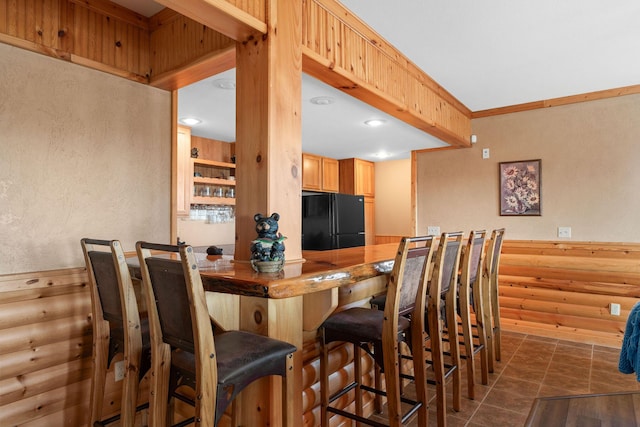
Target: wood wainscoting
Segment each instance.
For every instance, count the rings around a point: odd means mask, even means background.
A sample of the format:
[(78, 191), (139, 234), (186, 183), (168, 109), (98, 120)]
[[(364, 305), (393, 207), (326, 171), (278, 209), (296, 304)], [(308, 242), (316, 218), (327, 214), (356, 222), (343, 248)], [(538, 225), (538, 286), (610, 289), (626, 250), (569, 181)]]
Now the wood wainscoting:
[[(70, 425), (79, 426), (87, 424), (90, 383), (92, 345), (91, 308), (87, 274), (84, 268), (59, 270), (0, 276), (0, 415), (3, 425), (24, 425), (35, 426)], [(116, 403), (120, 400), (109, 396)]]
[[(575, 242), (557, 241), (526, 241), (506, 240), (503, 245), (499, 271), (499, 287), (502, 327), (507, 330), (620, 348), (629, 311), (640, 298), (640, 244), (630, 243)], [(621, 312), (619, 316), (610, 315), (609, 303), (620, 304)]]

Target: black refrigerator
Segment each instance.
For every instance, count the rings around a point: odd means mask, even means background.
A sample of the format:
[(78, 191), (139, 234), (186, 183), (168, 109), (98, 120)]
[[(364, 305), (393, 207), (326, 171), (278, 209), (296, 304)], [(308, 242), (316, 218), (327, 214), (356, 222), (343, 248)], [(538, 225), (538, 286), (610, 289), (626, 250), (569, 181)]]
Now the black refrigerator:
[(302, 250), (324, 250), (363, 246), (365, 242), (364, 223), (364, 196), (335, 193), (317, 193), (302, 195)]

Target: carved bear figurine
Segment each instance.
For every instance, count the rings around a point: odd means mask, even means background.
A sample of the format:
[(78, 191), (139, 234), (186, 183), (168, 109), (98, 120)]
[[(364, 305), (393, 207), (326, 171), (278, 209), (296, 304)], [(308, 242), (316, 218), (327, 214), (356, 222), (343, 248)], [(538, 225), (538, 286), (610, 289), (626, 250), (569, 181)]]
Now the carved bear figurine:
[(279, 213), (274, 213), (270, 216), (266, 217), (260, 213), (253, 216), (256, 223), (255, 227), (258, 237), (252, 241), (251, 250), (253, 260), (262, 261), (271, 261), (284, 260), (284, 253), (285, 247), (283, 241), (287, 238), (278, 233), (278, 221), (280, 217)]

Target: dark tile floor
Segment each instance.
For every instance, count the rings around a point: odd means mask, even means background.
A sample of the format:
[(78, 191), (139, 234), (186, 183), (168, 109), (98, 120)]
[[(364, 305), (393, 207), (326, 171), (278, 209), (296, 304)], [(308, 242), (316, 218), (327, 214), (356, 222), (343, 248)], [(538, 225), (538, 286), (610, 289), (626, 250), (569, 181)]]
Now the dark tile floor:
[[(454, 412), (451, 406), (451, 381), (447, 387), (448, 394), (447, 407), (447, 425), (453, 427), (463, 426), (474, 427), (485, 426), (496, 427), (523, 426), (535, 397), (614, 392), (619, 391), (640, 390), (640, 385), (634, 375), (621, 374), (618, 370), (619, 350), (612, 348), (508, 332), (502, 332), (502, 360), (496, 363), (494, 373), (489, 374), (489, 383), (485, 385), (480, 384), (480, 370), (476, 369), (476, 400), (469, 400), (467, 396), (466, 383), (466, 372), (462, 371), (462, 403), (460, 412)], [(436, 426), (435, 399), (435, 389), (430, 388), (430, 396), (429, 426)], [(419, 427), (416, 419), (410, 426)]]

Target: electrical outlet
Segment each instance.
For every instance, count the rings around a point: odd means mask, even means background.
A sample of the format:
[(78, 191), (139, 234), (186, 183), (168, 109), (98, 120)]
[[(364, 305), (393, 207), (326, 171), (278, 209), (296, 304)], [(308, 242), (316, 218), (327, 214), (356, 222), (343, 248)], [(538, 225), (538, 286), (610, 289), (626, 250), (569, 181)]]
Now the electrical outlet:
[(124, 379), (125, 373), (124, 361), (119, 361), (115, 363), (114, 371), (115, 369), (115, 380), (116, 382), (120, 381)]
[(427, 234), (430, 235), (435, 236), (439, 236), (440, 234), (440, 227), (438, 226), (428, 226), (427, 229)]
[(484, 148), (482, 151), (482, 158), (485, 159), (489, 159), (490, 157), (490, 152), (489, 148)]
[(571, 238), (571, 227), (558, 227), (558, 237), (561, 238)]
[(621, 309), (620, 304), (616, 303), (610, 303), (610, 308), (609, 306), (610, 312), (610, 314), (614, 316), (620, 316), (621, 312)]

